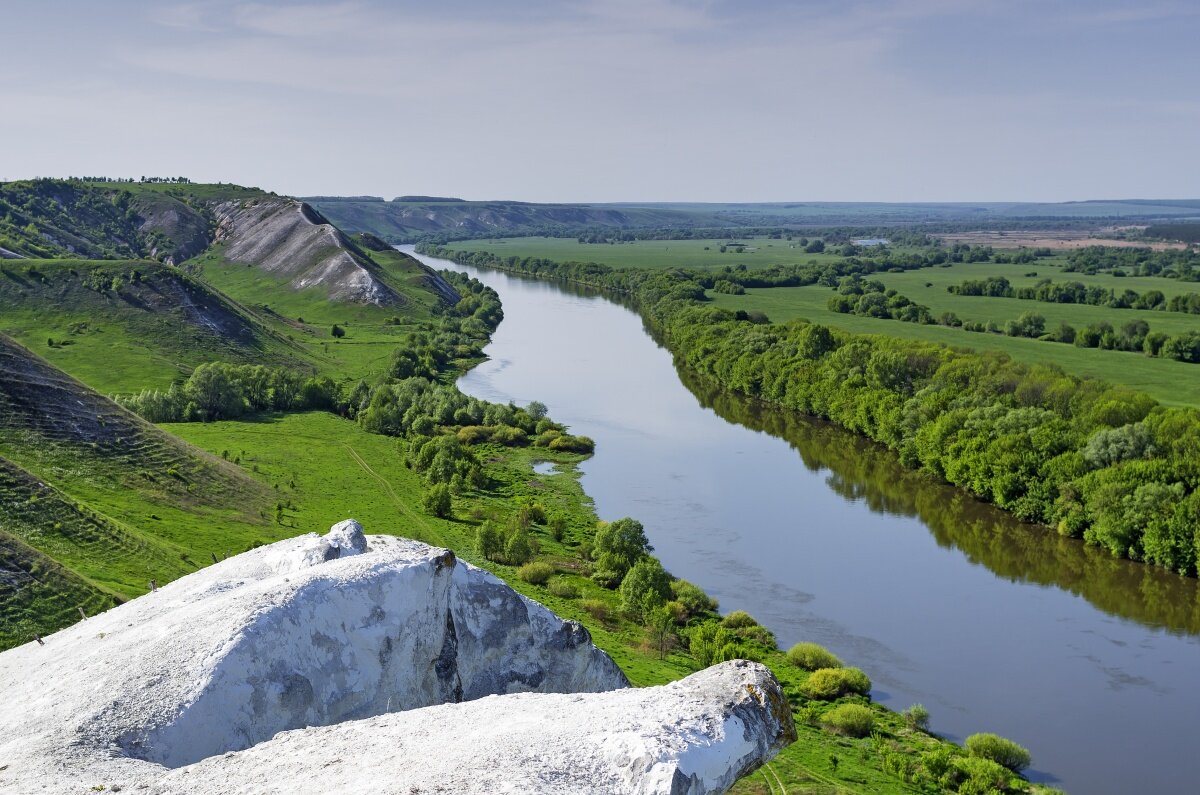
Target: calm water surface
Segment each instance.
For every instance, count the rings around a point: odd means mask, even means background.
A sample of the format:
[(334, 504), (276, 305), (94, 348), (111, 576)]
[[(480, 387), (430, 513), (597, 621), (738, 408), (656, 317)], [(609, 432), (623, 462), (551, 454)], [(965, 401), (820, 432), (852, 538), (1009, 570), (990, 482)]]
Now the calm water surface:
[(996, 731), (1029, 747), (1035, 758), (1031, 778), (1081, 793), (1188, 793), (1200, 790), (1200, 687), (1200, 592), (1197, 582), (1119, 560), (1049, 533), (1017, 524), (998, 512), (900, 467), (891, 454), (824, 423), (758, 405), (675, 369), (670, 354), (651, 339), (637, 314), (613, 302), (567, 287), (420, 257), (432, 267), (466, 271), (498, 290), (506, 315), (486, 353), (492, 358), (459, 380), (464, 392), (492, 401), (548, 404), (552, 417), (597, 440), (597, 454), (582, 464), (584, 486), (605, 520), (631, 515), (643, 521), (659, 556), (673, 573), (702, 585), (726, 610), (745, 609), (775, 632), (783, 649), (800, 639), (817, 641), (871, 675), (876, 699), (898, 710), (919, 701), (931, 710), (934, 730), (957, 740), (977, 731)]

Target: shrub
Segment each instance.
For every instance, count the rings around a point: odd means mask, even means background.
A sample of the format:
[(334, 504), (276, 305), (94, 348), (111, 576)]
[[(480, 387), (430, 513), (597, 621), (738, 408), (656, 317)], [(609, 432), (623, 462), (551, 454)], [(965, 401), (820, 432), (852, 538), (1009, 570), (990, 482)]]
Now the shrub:
[(737, 629), (759, 625), (758, 622), (747, 612), (742, 610), (738, 610), (732, 612), (723, 618), (722, 625), (729, 629)]
[(653, 610), (662, 606), (671, 595), (670, 588), (670, 577), (656, 558), (646, 555), (638, 560), (623, 579), (620, 586), (620, 592), (624, 609), (631, 614), (639, 618), (644, 618)]
[(929, 711), (917, 702), (901, 713), (910, 728), (922, 730), (927, 730), (929, 723)]
[(518, 570), (517, 574), (523, 580), (531, 584), (540, 585), (545, 585), (555, 572), (554, 567), (547, 563), (535, 561), (524, 564)]
[(1004, 767), (990, 760), (977, 757), (957, 757), (953, 760), (951, 771), (942, 778), (948, 782), (952, 779), (957, 781), (957, 791), (962, 795), (991, 795), (1009, 791), (1013, 781), (1012, 773)]
[(502, 536), (491, 522), (485, 522), (477, 528), (475, 541), (477, 553), (488, 560), (497, 561), (503, 556), (504, 541)]
[(610, 612), (608, 604), (605, 601), (597, 599), (585, 599), (580, 602), (580, 607), (601, 622), (608, 622), (610, 618)]
[(580, 593), (577, 587), (571, 583), (563, 579), (555, 579), (549, 583), (548, 588), (549, 592), (555, 596), (565, 599), (577, 599)]
[(833, 708), (825, 714), (822, 723), (832, 731), (849, 736), (859, 738), (867, 736), (873, 727), (874, 721), (874, 716), (870, 708), (857, 704), (843, 704)]
[(813, 672), (801, 688), (809, 698), (828, 700), (833, 700), (849, 693), (865, 695), (871, 690), (871, 683), (865, 673), (856, 668), (822, 668)]
[(686, 580), (676, 579), (671, 582), (671, 590), (675, 601), (681, 604), (687, 611), (689, 617), (715, 610), (719, 607), (717, 601), (708, 596), (701, 588)]
[(430, 487), (423, 497), (422, 506), (426, 512), (440, 518), (449, 518), (452, 512), (451, 493), (449, 487), (445, 484), (440, 483)]
[(737, 647), (733, 640), (733, 636), (725, 629), (715, 622), (706, 622), (694, 627), (689, 636), (689, 650), (698, 663), (703, 667), (707, 667), (715, 663), (735, 659), (739, 656)]
[(835, 669), (843, 667), (841, 661), (834, 655), (822, 646), (811, 642), (802, 642), (794, 645), (787, 653), (788, 660), (797, 667), (805, 670), (814, 671), (820, 669)]
[(1031, 759), (1029, 751), (1015, 742), (991, 733), (977, 733), (966, 738), (965, 745), (971, 756), (989, 760), (1013, 771), (1019, 772), (1030, 765)]
[(516, 529), (507, 536), (504, 546), (504, 556), (510, 565), (519, 566), (526, 563), (532, 557), (534, 552), (532, 544), (527, 533), (521, 529)]

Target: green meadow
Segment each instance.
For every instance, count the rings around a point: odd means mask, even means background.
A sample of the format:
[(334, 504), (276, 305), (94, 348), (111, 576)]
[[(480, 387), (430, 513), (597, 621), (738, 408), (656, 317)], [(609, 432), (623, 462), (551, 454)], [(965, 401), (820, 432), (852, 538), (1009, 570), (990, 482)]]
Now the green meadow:
[[(814, 285), (801, 287), (749, 288), (744, 295), (709, 294), (715, 304), (732, 310), (761, 310), (775, 323), (800, 318), (853, 332), (923, 340), (979, 350), (1001, 350), (1022, 361), (1053, 364), (1072, 374), (1097, 377), (1143, 390), (1166, 405), (1200, 405), (1200, 369), (1197, 365), (1130, 352), (1077, 347), (1073, 345), (964, 330), (940, 325), (925, 325), (832, 312), (826, 304), (836, 290)], [(1152, 331), (1161, 331), (1172, 335), (1200, 328), (1200, 317), (1183, 313), (1112, 308), (1075, 304), (1058, 304), (1012, 298), (962, 296), (949, 293), (946, 288), (966, 280), (1004, 275), (1015, 287), (1031, 286), (1043, 278), (1143, 291), (1156, 288), (1169, 295), (1200, 290), (1200, 285), (1153, 277), (1133, 278), (1066, 273), (1051, 263), (1043, 261), (1032, 265), (964, 263), (897, 273), (881, 273), (870, 276), (918, 303), (929, 307), (934, 317), (953, 311), (962, 321), (993, 322), (1000, 326), (1028, 311), (1044, 316), (1048, 332), (1065, 322), (1080, 330), (1090, 324), (1107, 321), (1117, 328), (1136, 319), (1146, 320)], [(1024, 276), (1036, 270), (1037, 276)]]
[(456, 241), (449, 247), (461, 251), (488, 251), (500, 256), (534, 257), (560, 261), (595, 262), (615, 268), (662, 269), (680, 267), (710, 270), (745, 265), (749, 268), (760, 268), (782, 264), (838, 261), (842, 257), (832, 254), (814, 254), (805, 252), (798, 242), (764, 237), (743, 237), (688, 240), (639, 240), (617, 243), (581, 243), (575, 238), (519, 237), (501, 239)]

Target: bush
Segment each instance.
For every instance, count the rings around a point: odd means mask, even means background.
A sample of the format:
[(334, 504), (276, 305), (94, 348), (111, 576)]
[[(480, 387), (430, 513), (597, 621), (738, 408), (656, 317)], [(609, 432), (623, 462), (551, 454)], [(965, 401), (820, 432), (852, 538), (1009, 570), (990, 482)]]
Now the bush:
[(491, 561), (498, 561), (503, 556), (504, 538), (491, 522), (485, 522), (476, 530), (476, 550), (479, 555)]
[(918, 729), (923, 731), (928, 729), (929, 721), (929, 711), (917, 702), (901, 713), (909, 727), (914, 729)]
[(607, 623), (610, 618), (610, 610), (608, 605), (605, 601), (597, 599), (585, 599), (580, 602), (580, 607), (601, 622)]
[(991, 733), (977, 733), (966, 738), (965, 746), (971, 756), (989, 760), (1017, 773), (1031, 764), (1031, 757), (1029, 751), (1015, 742)]
[(571, 583), (563, 579), (555, 579), (548, 584), (548, 589), (551, 594), (557, 597), (565, 599), (577, 599), (580, 595), (578, 588)]
[(991, 795), (1009, 791), (1013, 781), (1012, 773), (1004, 767), (990, 760), (977, 757), (958, 757), (953, 760), (951, 771), (942, 778), (948, 783), (952, 780), (957, 781), (957, 791), (962, 795)]
[(747, 611), (738, 610), (732, 612), (723, 618), (722, 625), (729, 629), (737, 629), (759, 625), (758, 623)]
[(787, 653), (788, 660), (797, 667), (805, 670), (814, 671), (821, 669), (835, 669), (843, 667), (841, 661), (834, 655), (822, 646), (811, 642), (802, 642), (794, 645)]
[(554, 567), (547, 563), (534, 561), (524, 564), (518, 570), (517, 575), (523, 580), (531, 584), (538, 585), (545, 585), (555, 572)]
[(646, 555), (637, 561), (622, 580), (620, 587), (623, 609), (642, 620), (653, 610), (664, 605), (671, 595), (670, 586), (670, 577), (656, 558)]
[(714, 622), (705, 622), (692, 629), (689, 638), (689, 650), (701, 667), (707, 667), (715, 663), (735, 659), (739, 656), (738, 649), (730, 632)]
[(717, 601), (708, 596), (701, 588), (686, 580), (676, 579), (671, 582), (671, 590), (675, 601), (681, 604), (686, 610), (689, 617), (716, 610), (718, 606)]
[(423, 497), (422, 506), (426, 512), (440, 518), (449, 518), (452, 513), (451, 493), (449, 488), (446, 484), (440, 483), (430, 487)]
[(507, 561), (510, 565), (519, 566), (526, 563), (534, 555), (534, 549), (527, 533), (522, 529), (515, 529), (506, 537), (504, 548), (504, 554)]
[(867, 736), (873, 727), (874, 721), (874, 716), (870, 708), (857, 704), (843, 704), (833, 708), (826, 713), (822, 721), (829, 729), (840, 734), (858, 738)]
[(856, 668), (822, 668), (813, 672), (802, 687), (803, 692), (812, 699), (833, 700), (849, 693), (865, 695), (871, 690), (871, 682), (864, 672)]

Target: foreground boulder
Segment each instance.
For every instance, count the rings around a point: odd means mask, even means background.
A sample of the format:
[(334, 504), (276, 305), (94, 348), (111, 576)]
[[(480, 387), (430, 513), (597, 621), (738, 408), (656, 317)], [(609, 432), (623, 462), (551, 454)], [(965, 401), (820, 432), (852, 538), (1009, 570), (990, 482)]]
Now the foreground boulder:
[(400, 538), (364, 535), (357, 523), (346, 521), (324, 536), (306, 535), (241, 554), (49, 637), (0, 655), (0, 792), (88, 792), (97, 787), (192, 793), (479, 791), (721, 792), (795, 736), (789, 709), (777, 682), (764, 667), (739, 660), (659, 688), (634, 689), (581, 625), (559, 619), (488, 573), (457, 560), (451, 552)]

